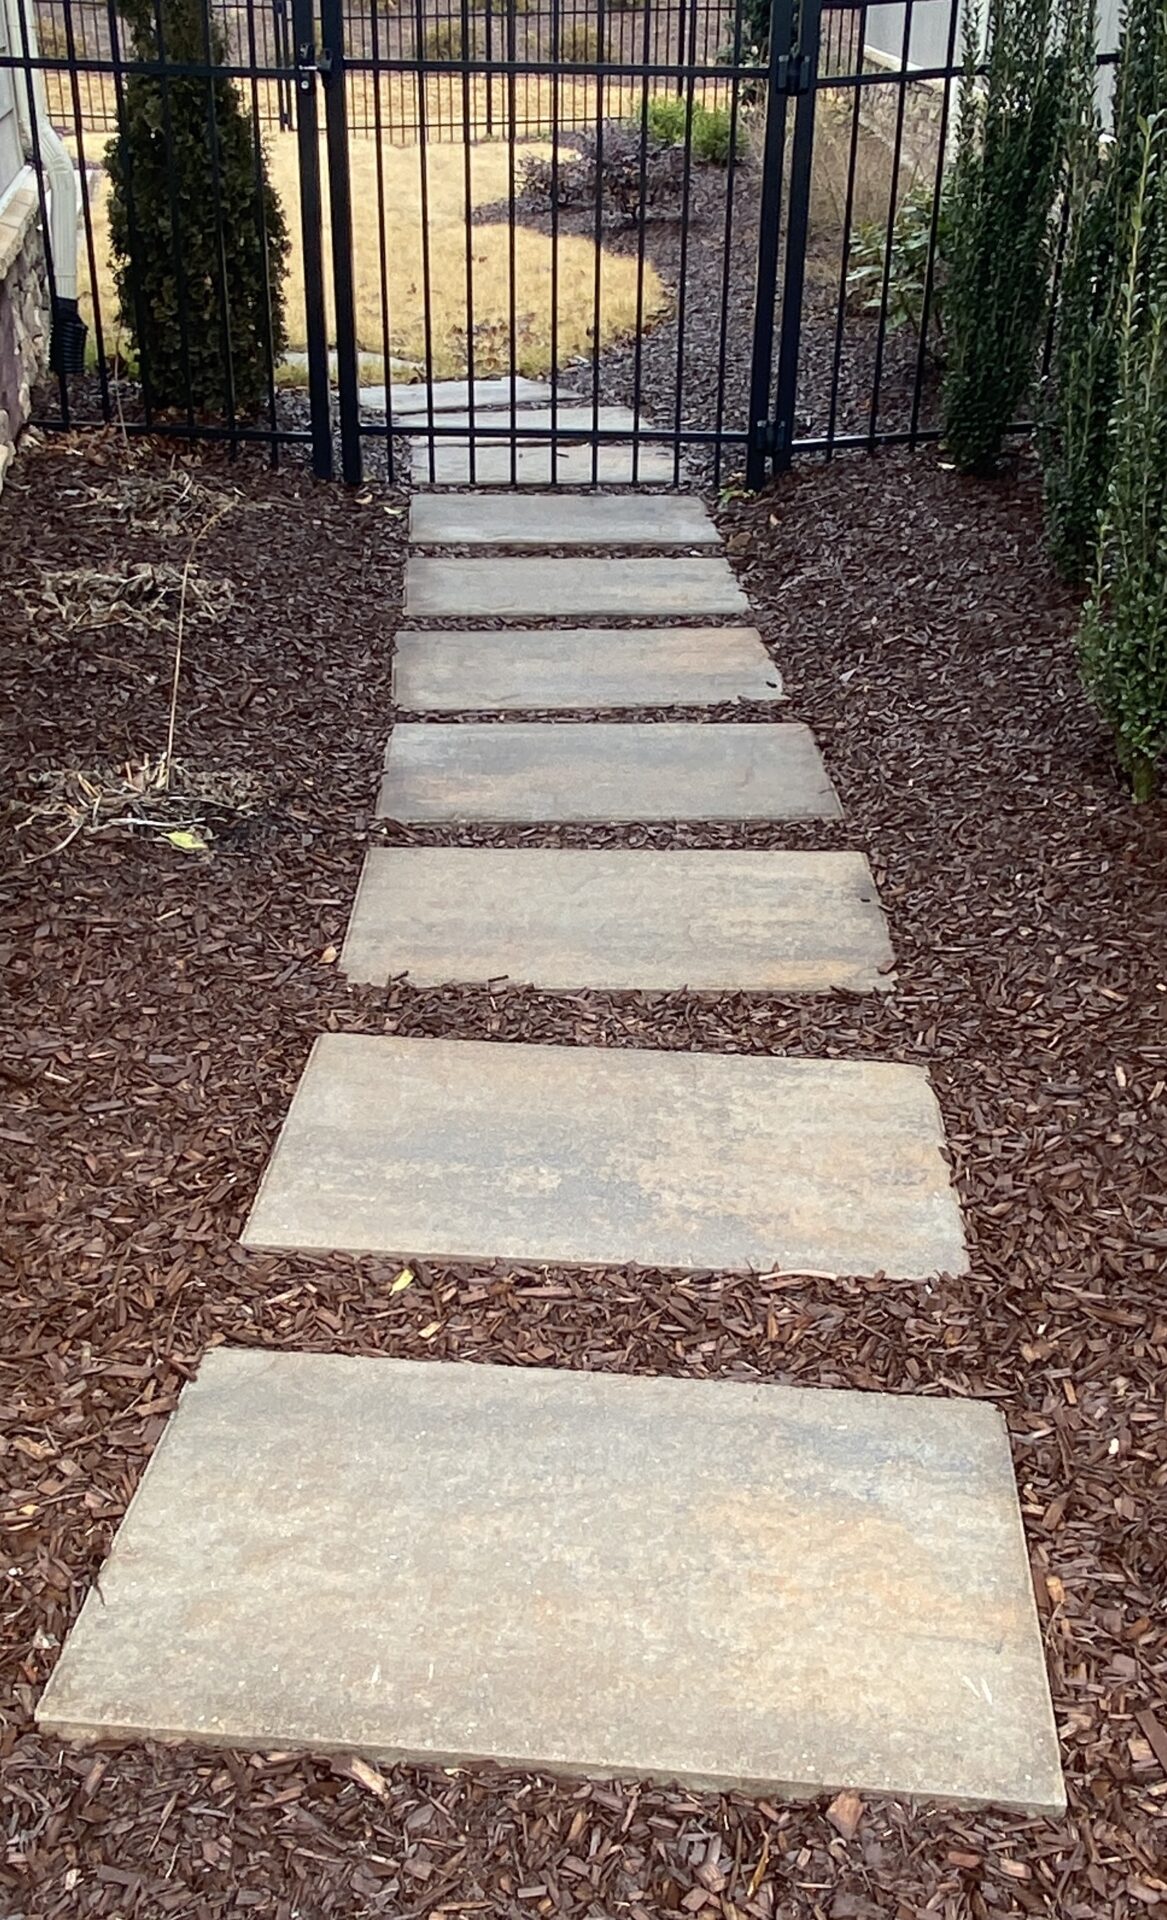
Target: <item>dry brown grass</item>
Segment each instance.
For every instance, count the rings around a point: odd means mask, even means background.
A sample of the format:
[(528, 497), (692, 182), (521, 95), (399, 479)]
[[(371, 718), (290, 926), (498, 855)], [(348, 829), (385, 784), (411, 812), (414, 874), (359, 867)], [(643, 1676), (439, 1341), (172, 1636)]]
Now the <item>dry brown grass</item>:
[[(502, 142), (381, 148), (390, 355), (419, 363), (425, 358), (425, 316), (429, 312), (434, 373), (441, 378), (465, 373), (467, 361), (467, 212), (508, 198), (510, 149)], [(483, 375), (509, 369), (512, 284), (508, 225), (503, 221), (470, 227), (475, 371)], [(368, 139), (350, 142), (358, 346), (368, 355), (383, 351), (380, 226), (376, 144)], [(514, 235), (515, 370), (537, 376), (551, 370), (552, 252), (549, 236), (520, 226)], [(588, 237), (561, 234), (556, 248), (559, 363), (592, 351), (596, 251)], [(290, 346), (305, 345), (303, 256), (299, 236), (299, 172), (295, 137), (275, 134), (267, 142), (274, 185), (284, 207), (293, 243), (287, 285)], [(636, 261), (630, 257), (601, 253), (600, 344), (634, 331), (637, 311)], [(107, 207), (102, 189), (93, 208), (102, 312), (111, 331), (116, 311), (108, 241)], [(647, 324), (665, 311), (669, 299), (655, 271), (646, 264), (644, 317)], [(421, 184), (424, 161), (430, 257), (426, 276), (422, 245)], [(551, 152), (546, 143), (530, 143), (517, 151)], [(325, 199), (325, 256), (331, 244)]]
[[(595, 76), (519, 73), (514, 83), (514, 119), (519, 134), (529, 137), (552, 129), (594, 126), (600, 105), (605, 118), (638, 114), (645, 83), (629, 75), (605, 79), (601, 104)], [(506, 76), (473, 74), (465, 90), (461, 75), (441, 72), (428, 75), (424, 101), (424, 124), (428, 129), (466, 126), (473, 140), (505, 136), (510, 109)], [(347, 77), (348, 114), (355, 141), (367, 136), (354, 130), (381, 126), (383, 140), (408, 145), (418, 137), (423, 121), (419, 76), (407, 72), (351, 73)], [(88, 159), (98, 159), (112, 134), (107, 130), (116, 124), (117, 104), (112, 75), (89, 71), (78, 75), (78, 115), (75, 111), (69, 76), (56, 69), (44, 75), (51, 121), (68, 141), (74, 139), (79, 116)], [(256, 82), (254, 107), (264, 128), (279, 126), (280, 103), (275, 82)], [(248, 112), (254, 108), (250, 83), (240, 82), (239, 90)]]
[[(854, 94), (851, 90), (825, 88), (817, 99), (810, 213), (812, 234), (832, 240), (843, 233), (853, 136), (857, 145), (851, 186), (853, 228), (886, 223), (893, 196), (893, 164), (896, 158), (894, 89), (872, 90), (861, 103), (857, 131), (854, 125)], [(920, 179), (934, 180), (937, 161), (941, 93), (923, 84), (909, 88), (894, 188), (896, 205)]]

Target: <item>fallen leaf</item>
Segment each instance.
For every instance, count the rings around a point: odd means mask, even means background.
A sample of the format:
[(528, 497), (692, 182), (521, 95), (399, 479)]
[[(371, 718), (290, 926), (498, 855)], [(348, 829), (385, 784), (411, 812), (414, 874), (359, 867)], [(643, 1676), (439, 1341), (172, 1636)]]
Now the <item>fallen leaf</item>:
[(208, 850), (206, 840), (194, 829), (175, 829), (164, 835), (168, 844), (182, 851), (197, 852)]
[(389, 1290), (391, 1296), (402, 1292), (411, 1285), (415, 1276), (412, 1270), (408, 1267), (401, 1270), (394, 1279)]
[(320, 963), (323, 965), (331, 965), (335, 963), (339, 956), (339, 949), (334, 945), (329, 945), (322, 952), (320, 956)]

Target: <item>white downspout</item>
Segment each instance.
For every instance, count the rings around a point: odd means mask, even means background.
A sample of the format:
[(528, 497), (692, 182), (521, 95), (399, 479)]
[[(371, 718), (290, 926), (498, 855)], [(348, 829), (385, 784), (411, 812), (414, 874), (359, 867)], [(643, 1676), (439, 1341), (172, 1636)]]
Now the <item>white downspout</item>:
[[(26, 153), (39, 151), (45, 175), (54, 298), (51, 362), (59, 372), (80, 371), (72, 356), (67, 363), (58, 359), (67, 335), (77, 348), (77, 331), (80, 327), (80, 350), (83, 355), (84, 328), (77, 314), (79, 193), (75, 169), (71, 157), (49, 120), (42, 69), (30, 69), (35, 135), (29, 109), (29, 91), (24, 71), (17, 69), (15, 88), (17, 119)], [(6, 14), (9, 46), (35, 60), (39, 53), (32, 0), (0, 0)]]

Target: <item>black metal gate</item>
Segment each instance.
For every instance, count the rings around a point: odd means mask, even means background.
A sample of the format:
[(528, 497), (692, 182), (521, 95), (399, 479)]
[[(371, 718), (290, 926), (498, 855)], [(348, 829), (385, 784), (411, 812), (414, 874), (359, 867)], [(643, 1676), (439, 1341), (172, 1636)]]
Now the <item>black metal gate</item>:
[[(959, 59), (957, 0), (895, 0), (879, 7), (834, 0), (296, 0), (208, 0), (207, 57), (179, 66), (129, 53), (113, 0), (21, 0), (25, 42), (1, 57), (34, 108), (39, 90), (78, 164), (82, 216), (77, 291), (91, 337), (85, 373), (60, 372), (37, 417), (48, 428), (116, 420), (127, 431), (265, 444), (273, 460), (302, 445), (320, 476), (393, 472), (405, 435), (421, 477), (502, 484), (523, 478), (668, 484), (743, 476), (752, 488), (799, 453), (924, 439), (935, 435), (935, 370), (943, 294), (942, 201)], [(214, 147), (224, 81), (245, 105), (294, 237), (286, 354), (268, 353), (265, 405), (242, 413), (232, 391), (201, 407), (156, 394), (134, 359), (132, 319), (116, 314), (102, 145), (119, 126), (130, 76), (205, 88), (206, 141)], [(409, 389), (466, 381), (466, 408), (417, 420)], [(218, 203), (181, 209), (182, 221), (221, 221)], [(475, 403), (482, 380), (514, 416)], [(216, 291), (229, 336), (230, 289)], [(183, 230), (168, 237), (181, 262)]]
[[(677, 0), (662, 13), (647, 6), (628, 35), (624, 9), (551, 0), (547, 40), (519, 44), (519, 7), (487, 1), (480, 26), (470, 0), (434, 17), (416, 0), (413, 48), (394, 52), (382, 46), (376, 0), (362, 22), (336, 0), (293, 0), (313, 453), (317, 474), (333, 472), (332, 399), (336, 396), (342, 471), (350, 483), (361, 479), (369, 447), (380, 446), (392, 473), (394, 439), (404, 425), (429, 476), (517, 481), (526, 447), (550, 447), (547, 478), (555, 479), (560, 450), (578, 450), (570, 477), (597, 482), (616, 477), (677, 484), (695, 463), (719, 482), (729, 462), (755, 487), (792, 455), (822, 0), (773, 0), (763, 44), (748, 43), (750, 0), (726, 10), (715, 0)], [(381, 163), (375, 181), (384, 409), (363, 407), (360, 362), (367, 345), (356, 290), (364, 232), (352, 219), (352, 126), (364, 122), (379, 142), (403, 81), (414, 102), (423, 302), (422, 353), (406, 373), (426, 385), (465, 374), (466, 415), (448, 424), (434, 411), (422, 431), (395, 416), (387, 190)], [(543, 231), (546, 339), (534, 347), (551, 387), (544, 420), (475, 406), (476, 379), (498, 380), (517, 402), (525, 376), (519, 315), (525, 296), (517, 238)], [(433, 164), (426, 147), (436, 138), (464, 148), (463, 178), (454, 204), (465, 239), (453, 364), (437, 335), (446, 289), (435, 282)], [(484, 147), (502, 151), (500, 219), (484, 230), (506, 250), (501, 313), (497, 273), (484, 300), (476, 284), (474, 136), (481, 127)], [(564, 252), (582, 238), (589, 248), (585, 347), (564, 340)], [(334, 360), (330, 370), (317, 155), (316, 77), (322, 89), (327, 152)], [(674, 287), (659, 290), (648, 234), (673, 228)], [(464, 472), (440, 466), (442, 443), (469, 448)], [(604, 282), (618, 272), (624, 284), (621, 326)], [(702, 309), (695, 325), (689, 285), (699, 257)]]

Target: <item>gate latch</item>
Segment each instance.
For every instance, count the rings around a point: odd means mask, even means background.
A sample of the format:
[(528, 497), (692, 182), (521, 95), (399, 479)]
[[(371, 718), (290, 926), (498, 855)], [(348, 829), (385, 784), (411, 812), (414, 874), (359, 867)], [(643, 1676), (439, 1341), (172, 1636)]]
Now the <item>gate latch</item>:
[(301, 93), (311, 93), (314, 87), (317, 68), (315, 49), (312, 41), (299, 41), (296, 47), (296, 69), (298, 77), (298, 88)]
[(809, 91), (812, 80), (812, 62), (806, 54), (798, 52), (778, 56), (775, 78), (776, 87), (779, 92), (791, 97), (795, 97)]

